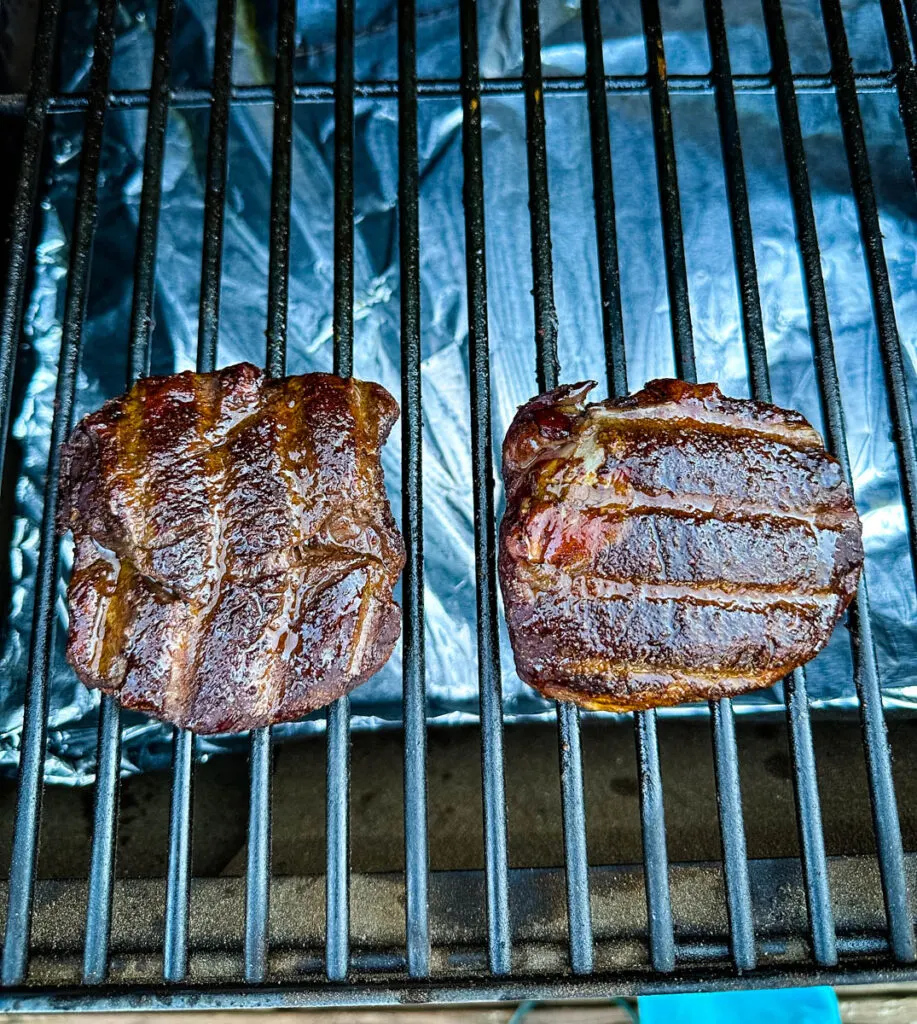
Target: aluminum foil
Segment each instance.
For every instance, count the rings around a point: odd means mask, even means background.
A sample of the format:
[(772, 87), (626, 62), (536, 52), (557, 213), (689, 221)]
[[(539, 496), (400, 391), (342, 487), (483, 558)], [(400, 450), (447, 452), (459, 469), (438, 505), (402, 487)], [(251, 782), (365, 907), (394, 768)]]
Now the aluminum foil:
[[(427, 681), (429, 720), (438, 723), (475, 721), (478, 709), (466, 291), (462, 200), (461, 109), (457, 95), (422, 99), (419, 110)], [(917, 602), (866, 268), (833, 94), (806, 92), (799, 99), (847, 422), (848, 441), (868, 557), (867, 570), (882, 685), (890, 705), (907, 709), (917, 695)], [(3, 530), (11, 538), (0, 661), (0, 766), (9, 771), (17, 764), (45, 474), (83, 117), (74, 114), (52, 117), (31, 289), (18, 365)], [(490, 95), (483, 100), (488, 286), (496, 478), (499, 482), (499, 445), (516, 407), (536, 392), (522, 97)], [(699, 379), (717, 380), (727, 394), (749, 394), (714, 97), (673, 92), (672, 101)], [(775, 402), (821, 421), (801, 275), (773, 95), (741, 93), (739, 110)], [(547, 93), (546, 108), (554, 267), (562, 379), (605, 382), (586, 97), (581, 93)], [(609, 95), (620, 262), (630, 385), (674, 371), (648, 95), (635, 93)], [(77, 417), (123, 390), (145, 125), (144, 111), (110, 111), (106, 124), (98, 226), (77, 393)], [(357, 100), (355, 373), (400, 393), (396, 100)], [(264, 361), (268, 262), (272, 106), (234, 106), (231, 122), (219, 362)], [(332, 356), (333, 226), (333, 105), (298, 103), (295, 114), (288, 373), (331, 368)], [(169, 118), (158, 256), (152, 370), (161, 374), (195, 367), (208, 111), (174, 109)], [(917, 395), (917, 207), (894, 94), (864, 93), (861, 100), (911, 395)], [(63, 657), (70, 544), (63, 542), (46, 772), (48, 780), (79, 785), (94, 779), (98, 695), (79, 686)], [(173, 85), (207, 86), (213, 53), (214, 0), (185, 0), (176, 18)], [(455, 79), (460, 72), (456, 0), (418, 0), (418, 69), (421, 77)], [(119, 9), (112, 89), (141, 88), (150, 80), (155, 3), (132, 0)], [(357, 6), (357, 80), (397, 77), (396, 5), (390, 0), (362, 0)], [(522, 67), (518, 0), (480, 2), (481, 67), (484, 77), (518, 76)], [(270, 84), (274, 43), (271, 6), (239, 0), (234, 83)], [(544, 0), (541, 7), (545, 75), (581, 75), (585, 67), (577, 0)], [(296, 80), (334, 80), (334, 0), (299, 5)], [(671, 0), (662, 6), (670, 73), (698, 73), (710, 66), (698, 0)], [(642, 73), (646, 67), (637, 0), (602, 3), (607, 74)], [(815, 703), (846, 708), (854, 702), (849, 635), (842, 626), (807, 672)], [(401, 720), (401, 651), (374, 679), (353, 694), (353, 728), (377, 728)], [(732, 0), (726, 4), (734, 72), (762, 74), (769, 66), (758, 0)], [(92, 55), (93, 3), (79, 0), (67, 9), (60, 77), (66, 90), (85, 89)], [(796, 71), (822, 74), (828, 66), (816, 0), (785, 3)], [(144, 716), (125, 715), (123, 772), (162, 767), (168, 759), (171, 731)], [(877, 3), (851, 0), (845, 12), (858, 71), (888, 67)], [(501, 644), (505, 714), (510, 721), (552, 714), (551, 706), (518, 681), (504, 629)], [(400, 440), (397, 429), (383, 456), (395, 516), (401, 517)], [(739, 711), (765, 713), (783, 710), (779, 687), (738, 700)], [(201, 739), (198, 756), (241, 746), (243, 737)], [(321, 715), (275, 730), (278, 739), (325, 727)], [(690, 705), (663, 714), (705, 713)]]

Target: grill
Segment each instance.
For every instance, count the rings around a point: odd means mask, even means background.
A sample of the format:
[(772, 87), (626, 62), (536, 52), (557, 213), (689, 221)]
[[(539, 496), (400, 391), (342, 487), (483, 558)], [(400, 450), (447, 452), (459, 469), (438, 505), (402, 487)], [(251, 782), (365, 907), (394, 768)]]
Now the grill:
[[(9, 266), (0, 322), (0, 445), (6, 440), (47, 122), (52, 113), (85, 112), (38, 572), (2, 963), (0, 1003), (4, 1010), (259, 1006), (585, 995), (803, 983), (914, 979), (917, 954), (909, 889), (915, 867), (903, 851), (865, 581), (850, 612), (855, 674), (883, 905), (869, 916), (856, 901), (858, 864), (826, 858), (805, 672), (797, 670), (784, 686), (801, 858), (796, 866), (747, 859), (734, 708), (728, 699), (709, 706), (723, 863), (703, 872), (669, 863), (656, 713), (643, 711), (634, 718), (643, 849), (643, 870), (588, 865), (580, 718), (573, 705), (557, 705), (564, 872), (509, 870), (495, 556), (495, 512), (485, 251), (482, 95), (524, 96), (538, 385), (544, 391), (560, 380), (553, 281), (545, 113), (545, 93), (584, 92), (588, 103), (602, 323), (610, 392), (628, 391), (607, 98), (613, 93), (648, 93), (651, 108), (672, 332), (678, 376), (697, 378), (670, 93), (714, 95), (753, 397), (767, 401), (771, 395), (736, 93), (775, 94), (828, 446), (852, 479), (797, 93), (835, 94), (866, 260), (913, 556), (917, 556), (917, 463), (903, 358), (860, 107), (863, 92), (896, 93), (912, 172), (917, 176), (917, 74), (909, 34), (917, 35), (917, 10), (909, 0), (880, 0), (892, 70), (854, 72), (839, 0), (820, 0), (831, 60), (829, 75), (793, 74), (780, 0), (762, 0), (772, 69), (768, 76), (732, 73), (722, 0), (703, 0), (712, 69), (708, 75), (668, 74), (658, 0), (640, 0), (648, 69), (645, 75), (605, 75), (598, 0), (582, 0), (585, 76), (543, 77), (538, 0), (520, 0), (524, 63), (521, 79), (481, 79), (476, 0), (460, 1), (461, 79), (453, 82), (417, 77), (415, 0), (398, 0), (398, 81), (354, 81), (354, 0), (337, 0), (337, 74), (333, 84), (294, 82), (296, 0), (278, 0), (274, 86), (232, 84), (235, 0), (219, 0), (212, 88), (171, 88), (170, 61), (177, 0), (159, 0), (151, 88), (109, 92), (117, 2), (99, 0), (90, 89), (77, 94), (53, 91), (62, 0), (43, 0), (29, 93), (0, 98), (3, 113), (24, 115), (22, 159), (13, 207)], [(229, 127), (232, 105), (274, 103), (266, 369), (275, 376), (285, 373), (289, 268), (293, 104), (334, 100), (334, 370), (352, 373), (354, 326), (354, 98), (397, 97), (402, 361), (403, 531), (408, 552), (404, 580), (404, 875), (390, 883), (404, 893), (405, 943), (389, 954), (352, 948), (351, 918), (358, 900), (393, 899), (384, 882), (351, 890), (349, 855), (350, 705), (345, 697), (327, 715), (327, 837), (322, 958), (301, 957), (284, 966), (272, 960), (269, 922), (305, 899), (321, 902), (321, 889), (298, 893), (271, 871), (271, 732), (258, 730), (250, 738), (250, 794), (241, 958), (215, 964), (205, 978), (190, 970), (192, 879), (190, 852), (194, 739), (180, 730), (174, 736), (165, 909), (150, 925), (160, 978), (112, 977), (113, 901), (123, 898), (141, 919), (144, 886), (115, 882), (121, 732), (119, 706), (103, 697), (80, 985), (50, 982), (29, 974), (58, 551), (54, 528), (60, 445), (70, 430), (97, 213), (101, 147), (107, 109), (148, 109), (130, 327), (129, 384), (149, 370), (166, 125), (171, 107), (210, 107), (197, 368), (216, 367)], [(426, 98), (461, 96), (485, 869), (482, 877), (428, 871), (425, 702), (418, 107)], [(690, 928), (675, 928), (672, 907), (699, 909), (721, 881), (726, 892), (728, 949), (706, 940), (703, 910)], [(646, 920), (633, 926), (636, 947), (618, 957), (597, 957), (596, 910), (627, 923), (645, 900)], [(520, 953), (537, 919), (558, 952), (553, 960)], [(752, 910), (777, 892), (787, 905), (763, 926)], [(480, 907), (486, 907), (486, 929), (476, 928)]]

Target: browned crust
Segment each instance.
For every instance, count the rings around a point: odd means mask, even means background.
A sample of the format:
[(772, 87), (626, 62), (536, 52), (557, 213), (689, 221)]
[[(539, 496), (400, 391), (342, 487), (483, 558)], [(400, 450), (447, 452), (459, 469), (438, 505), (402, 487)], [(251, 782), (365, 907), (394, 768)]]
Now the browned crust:
[(63, 452), (59, 528), (72, 530), (77, 544), (70, 593), (68, 659), (84, 684), (115, 695), (125, 707), (143, 711), (201, 733), (239, 731), (298, 718), (337, 699), (372, 676), (390, 656), (400, 633), (400, 612), (391, 594), (404, 562), (404, 549), (385, 495), (379, 451), (399, 413), (394, 399), (381, 386), (319, 373), (273, 380), (249, 363), (210, 373), (147, 378), (79, 423)]
[(593, 382), (568, 385), (534, 399), (519, 410), (503, 442), (503, 468), (508, 503), (500, 529), (499, 569), (509, 632), (520, 677), (548, 697), (573, 701), (586, 708), (624, 711), (732, 695), (771, 685), (811, 658), (823, 647), (854, 593), (863, 563), (861, 527), (838, 464), (825, 450), (817, 433), (800, 414), (770, 405), (724, 397), (716, 385), (661, 380), (624, 399), (586, 404)]

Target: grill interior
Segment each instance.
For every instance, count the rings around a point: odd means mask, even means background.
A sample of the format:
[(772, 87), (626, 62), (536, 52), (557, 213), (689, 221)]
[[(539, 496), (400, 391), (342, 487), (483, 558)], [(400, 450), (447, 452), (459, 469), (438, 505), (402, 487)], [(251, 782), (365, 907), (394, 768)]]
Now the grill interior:
[[(628, 391), (607, 97), (637, 91), (650, 100), (675, 365), (680, 378), (697, 378), (670, 94), (714, 95), (752, 395), (770, 401), (771, 391), (736, 93), (763, 92), (776, 99), (827, 444), (851, 479), (841, 395), (797, 94), (818, 91), (836, 97), (866, 262), (912, 552), (917, 552), (917, 462), (902, 350), (860, 107), (867, 91), (896, 95), (912, 173), (917, 174), (917, 73), (908, 32), (917, 29), (914, 0), (880, 0), (892, 66), (888, 71), (854, 72), (839, 0), (820, 0), (832, 68), (827, 75), (793, 74), (780, 0), (762, 0), (772, 70), (767, 76), (732, 73), (722, 0), (703, 0), (711, 73), (668, 75), (658, 0), (642, 0), (640, 10), (648, 60), (646, 75), (605, 75), (598, 0), (582, 0), (583, 78), (543, 76), (538, 0), (521, 0), (523, 71), (520, 79), (481, 79), (476, 0), (460, 0), (461, 78), (456, 81), (417, 78), (415, 2), (398, 2), (398, 81), (354, 81), (354, 0), (338, 0), (335, 82), (294, 82), (297, 3), (278, 0), (274, 86), (232, 84), (235, 0), (219, 0), (211, 89), (171, 88), (170, 64), (177, 0), (159, 0), (150, 89), (109, 92), (117, 2), (99, 0), (89, 90), (78, 94), (54, 91), (61, 0), (43, 0), (29, 93), (2, 97), (3, 112), (24, 115), (22, 157), (12, 213), (9, 267), (0, 323), (0, 411), (6, 441), (48, 120), (69, 110), (85, 113), (42, 528), (5, 924), (0, 1004), (5, 1008), (265, 1005), (644, 992), (706, 987), (914, 977), (913, 861), (903, 849), (865, 582), (849, 615), (876, 856), (826, 857), (809, 699), (802, 669), (785, 682), (786, 722), (800, 856), (748, 860), (734, 708), (728, 699), (711, 705), (709, 717), (722, 863), (670, 863), (656, 713), (634, 715), (643, 866), (597, 864), (588, 852), (581, 722), (573, 705), (557, 706), (563, 865), (534, 868), (509, 862), (495, 557), (495, 510), (488, 335), (482, 95), (519, 94), (524, 98), (538, 389), (561, 381), (553, 281), (545, 106), (552, 92), (585, 92), (588, 104), (602, 324), (610, 393)], [(353, 875), (350, 870), (350, 704), (341, 699), (327, 715), (325, 875), (272, 876), (272, 743), (269, 729), (250, 739), (247, 850), (244, 879), (194, 877), (191, 871), (193, 736), (177, 731), (173, 744), (166, 880), (116, 880), (121, 724), (118, 704), (103, 697), (87, 880), (36, 880), (52, 633), (59, 555), (54, 527), (60, 446), (71, 426), (97, 213), (105, 111), (119, 106), (148, 109), (130, 325), (128, 384), (149, 371), (166, 126), (170, 108), (209, 107), (197, 364), (201, 371), (217, 367), (230, 116), (234, 104), (274, 103), (266, 369), (280, 376), (286, 367), (294, 103), (334, 101), (334, 370), (348, 376), (354, 367), (354, 97), (397, 100), (402, 407), (402, 525), (408, 556), (404, 577), (403, 873)], [(423, 596), (421, 325), (418, 108), (427, 99), (459, 95), (461, 100), (483, 820), (483, 871), (429, 872)], [(589, 723), (618, 738), (630, 724)]]

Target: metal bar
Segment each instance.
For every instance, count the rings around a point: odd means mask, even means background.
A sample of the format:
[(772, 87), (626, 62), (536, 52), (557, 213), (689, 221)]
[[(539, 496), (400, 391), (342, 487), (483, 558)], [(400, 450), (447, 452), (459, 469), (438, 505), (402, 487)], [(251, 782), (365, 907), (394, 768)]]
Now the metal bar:
[(859, 639), (855, 652), (855, 679), (861, 707), (861, 722), (880, 872), (889, 927), (889, 939), (893, 955), (900, 961), (913, 962), (917, 957), (908, 883), (905, 868), (899, 816), (891, 765), (891, 755), (881, 698), (865, 578), (861, 580), (854, 604), (848, 614), (851, 621), (851, 634)]
[(251, 731), (250, 762), (250, 791), (245, 902), (244, 976), (247, 983), (263, 982), (267, 974), (269, 943), (269, 906), (271, 863), (271, 731), (269, 726)]
[(416, 74), (416, 0), (400, 0), (398, 12), (399, 66), (399, 246), (400, 253), (403, 440), (403, 511), (407, 558), (402, 584), (404, 611), (404, 721), (405, 735), (404, 774), (406, 935), (409, 975), (422, 978), (429, 974), (430, 940), (427, 899), (429, 864), (427, 832), (426, 746), (423, 608), (423, 587), (421, 337), (419, 238), (419, 188)]
[(907, 144), (912, 175), (917, 186), (917, 72), (908, 39), (907, 29), (899, 0), (880, 0), (885, 31), (893, 63), (899, 99), (899, 108)]
[(836, 84), (837, 102), (870, 280), (873, 308), (885, 376), (886, 388), (891, 397), (890, 411), (908, 526), (913, 571), (917, 581), (917, 451), (907, 389), (906, 378), (877, 205), (848, 45), (839, 0), (822, 0), (822, 13), (831, 57), (832, 75)]
[(464, 0), (460, 4), (464, 223), (468, 314), (472, 476), (474, 507), (478, 669), (482, 750), (482, 793), (483, 797), (488, 934), (488, 962), (492, 975), (507, 975), (512, 969), (512, 938), (509, 910), (502, 697), (496, 582), (496, 547), (490, 381), (482, 131), (477, 0)]
[(354, 31), (353, 0), (338, 0), (336, 23), (336, 61), (334, 94), (335, 108), (335, 141), (334, 164), (335, 197), (334, 204), (334, 297), (333, 302), (334, 372), (345, 377), (352, 374), (354, 281), (354, 181), (353, 158), (354, 136)]
[(725, 698), (710, 704), (713, 722), (714, 765), (723, 854), (727, 909), (730, 926), (730, 946), (734, 963), (738, 972), (752, 970), (757, 965), (743, 813), (739, 777), (734, 715), (731, 700)]
[[(155, 264), (169, 87), (170, 48), (175, 0), (161, 0), (158, 12), (145, 145), (144, 168), (138, 224), (138, 233), (130, 330), (127, 383), (128, 388), (149, 371), (155, 280)], [(120, 705), (115, 697), (106, 694), (102, 697), (98, 744), (98, 765), (88, 893), (83, 978), (86, 984), (100, 984), (107, 976), (112, 893), (116, 860), (121, 744)]]
[[(248, 991), (235, 984), (184, 986), (178, 989), (154, 989), (146, 993), (146, 1003), (157, 1010), (237, 1011), (243, 1001), (247, 1010), (281, 1010), (332, 1007), (353, 1015), (352, 1007), (493, 1002), (553, 1001), (569, 999), (572, 991), (580, 998), (607, 1002), (609, 990), (620, 996), (769, 989), (799, 986), (799, 971), (778, 966), (738, 979), (727, 965), (717, 964), (704, 976), (693, 970), (659, 978), (643, 970), (625, 970), (591, 978), (579, 978), (572, 984), (568, 976), (543, 973), (496, 981), (485, 976), (447, 978), (434, 982), (379, 978), (345, 986), (323, 983), (277, 985)], [(19, 988), (2, 994), (0, 1005), (8, 1012), (122, 1012), (136, 1009), (138, 992), (124, 985), (103, 994), (86, 988)], [(898, 965), (892, 972), (876, 966), (876, 955), (882, 947), (868, 936), (850, 941), (850, 950), (857, 958), (852, 967), (819, 971), (806, 977), (807, 982), (822, 985), (874, 985), (881, 979), (894, 978), (895, 982), (917, 981), (917, 969)], [(688, 947), (709, 957), (719, 951), (715, 944)], [(769, 943), (764, 948), (778, 954), (783, 946)]]
[(672, 908), (669, 885), (665, 819), (656, 725), (656, 713), (654, 709), (635, 713), (635, 737), (640, 787), (640, 801), (648, 927), (651, 957), (654, 969), (662, 973), (674, 970), (676, 957)]
[[(802, 261), (812, 340), (828, 446), (838, 460), (848, 485), (852, 484), (843, 413), (809, 180), (782, 11), (778, 0), (765, 0), (763, 8), (769, 46), (777, 85), (776, 95), (796, 228)], [(893, 951), (899, 960), (912, 961), (915, 957), (914, 933), (910, 915), (899, 820), (891, 771), (890, 752), (886, 736), (869, 615), (867, 582), (862, 578), (849, 614), (854, 656), (854, 675), (859, 698), (880, 870)]]
[[(354, 233), (353, 152), (353, 0), (338, 0), (335, 102), (335, 264), (334, 269), (333, 370), (339, 376), (348, 377), (353, 373)], [(350, 700), (344, 695), (327, 710), (326, 829), (326, 973), (329, 980), (340, 981), (346, 978), (350, 962), (349, 855), (350, 738)]]
[(114, 40), (113, 23), (116, 0), (100, 2), (94, 42), (94, 55), (90, 79), (90, 102), (86, 116), (69, 263), (60, 357), (46, 481), (45, 503), (42, 522), (20, 759), (19, 781), (9, 883), (7, 918), (2, 961), (2, 983), (9, 986), (23, 981), (27, 969), (40, 817), (45, 747), (48, 682), (54, 626), (54, 606), (59, 548), (56, 533), (61, 450), (70, 428), (98, 208), (97, 187)]
[(825, 966), (836, 966), (838, 956), (835, 922), (827, 865), (809, 708), (804, 669), (794, 671), (784, 682), (790, 750), (794, 771), (793, 775), (798, 827), (813, 953), (816, 963)]
[(198, 369), (215, 366), (218, 336), (225, 201), (228, 161), (228, 131), (235, 17), (235, 0), (220, 0), (217, 10), (212, 87), (213, 98), (210, 117), (207, 160), (198, 340)]
[[(353, 1016), (353, 1007), (494, 1002), (553, 1001), (569, 999), (572, 991), (577, 997), (607, 1003), (609, 991), (622, 996), (768, 989), (799, 986), (799, 970), (777, 966), (738, 978), (728, 966), (716, 962), (706, 975), (693, 970), (662, 977), (653, 976), (644, 969), (622, 971), (572, 981), (567, 976), (544, 972), (496, 981), (485, 976), (447, 977), (436, 982), (379, 978), (344, 986), (326, 983), (290, 984), (244, 989), (236, 984), (182, 986), (176, 989), (152, 989), (145, 993), (145, 1002), (156, 1010), (217, 1011), (238, 1011), (242, 1003), (248, 1011), (333, 1008)], [(138, 994), (135, 988), (121, 985), (103, 993), (84, 988), (21, 987), (1, 994), (0, 1004), (6, 1012), (119, 1012), (136, 1010)], [(856, 959), (851, 967), (816, 971), (805, 978), (808, 983), (823, 985), (875, 985), (878, 981), (892, 977), (896, 983), (917, 981), (917, 969), (900, 965), (890, 971), (877, 966), (876, 957), (883, 948), (870, 937), (856, 938), (848, 946)], [(710, 961), (720, 950), (715, 944), (692, 945), (686, 951), (701, 953)], [(764, 950), (779, 954), (783, 945), (767, 943)]]
[[(677, 373), (683, 380), (696, 381), (696, 368), (675, 152), (664, 45), (658, 0), (641, 0), (650, 84), (651, 105), (656, 145), (656, 160), (665, 247), (666, 270)], [(711, 704), (717, 792), (723, 850), (728, 915), (734, 963), (739, 971), (753, 969), (756, 962), (752, 909), (732, 705), (729, 699)]]
[[(621, 396), (628, 391), (616, 230), (610, 140), (599, 0), (582, 0), (582, 16), (586, 58), (586, 77), (589, 107), (597, 243), (603, 326), (609, 394)], [(650, 953), (654, 968), (659, 971), (672, 971), (675, 965), (675, 944), (669, 886), (665, 823), (655, 710), (635, 713), (635, 738), (640, 784), (640, 800)]]
[[(285, 374), (290, 258), (289, 253), (293, 115), (292, 93), (296, 19), (296, 0), (279, 0), (276, 49), (268, 285), (266, 372), (272, 378)], [(264, 982), (268, 968), (270, 929), (271, 833), (271, 728), (263, 727), (252, 731), (250, 754), (250, 801), (249, 808), (244, 960), (245, 980), (250, 983)]]
[[(228, 133), (235, 23), (235, 0), (221, 0), (218, 5), (214, 55), (213, 96), (208, 145), (197, 364), (199, 372), (209, 372), (216, 366), (218, 337), (226, 186), (228, 167)], [(252, 731), (250, 744), (250, 789), (244, 954), (244, 978), (249, 983), (262, 981), (267, 971), (270, 870), (271, 735), (269, 727)], [(282, 375), (284, 358), (282, 339), (268, 334), (267, 369), (270, 375)], [(277, 271), (275, 261), (280, 256), (272, 245), (270, 277), (276, 280)], [(278, 227), (273, 217), (274, 187), (272, 183), (272, 231)], [(280, 300), (275, 286), (273, 297), (275, 303)]]
[[(525, 98), (528, 173), (538, 386), (541, 392), (557, 387), (559, 372), (557, 353), (557, 318), (554, 304), (543, 80), (538, 0), (521, 0), (523, 47), (523, 78)], [(571, 967), (575, 974), (591, 973), (593, 965), (593, 940), (589, 895), (582, 760), (578, 708), (570, 702), (557, 704)]]
[(290, 222), (293, 128), (293, 82), (296, 24), (296, 0), (278, 0), (278, 9), (273, 130), (270, 226), (270, 252), (267, 305), (267, 368), (272, 377), (283, 375), (285, 368), (290, 262)]
[[(216, 369), (219, 320), (219, 299), (227, 168), (228, 98), (231, 81), (235, 12), (233, 3), (223, 1), (218, 7), (213, 70), (213, 108), (209, 126), (202, 265), (196, 369), (204, 374)], [(186, 978), (188, 954), (188, 926), (190, 902), (193, 766), (194, 738), (189, 731), (173, 729), (173, 745), (163, 971), (166, 981), (179, 982)], [(173, 95), (167, 86), (168, 68), (161, 67), (164, 58), (157, 57), (161, 46), (167, 54), (167, 44), (160, 41), (157, 24), (157, 55), (154, 59), (153, 96), (155, 101), (160, 89), (169, 96)], [(151, 330), (153, 309), (151, 303), (137, 324), (138, 329)], [(174, 20), (174, 0), (170, 0), (168, 17)], [(167, 113), (163, 110), (161, 131), (165, 128)], [(145, 173), (150, 162), (148, 152)]]
[(544, 86), (541, 63), (541, 45), (539, 15), (539, 0), (521, 0), (523, 44), (523, 82), (525, 101), (527, 156), (529, 183), (533, 286), (536, 351), (540, 392), (557, 387), (559, 371), (557, 352), (557, 319), (554, 301), (544, 102)]
[(326, 777), (327, 799), (326, 822), (327, 859), (326, 876), (326, 974), (331, 981), (345, 981), (348, 972), (350, 955), (349, 942), (349, 809), (350, 787), (350, 703), (348, 697), (342, 697), (329, 707), (327, 715), (327, 772)]
[(46, 118), (49, 106), (60, 5), (60, 0), (45, 0), (41, 5), (36, 34), (28, 95), (23, 97), (22, 109), (26, 116), (20, 168), (12, 210), (8, 248), (8, 267), (0, 309), (0, 482), (3, 478), (6, 441), (9, 427), (10, 407), (17, 346), (21, 329), (23, 305), (30, 253), (31, 236), (37, 197)]
[(138, 221), (138, 239), (135, 259), (134, 284), (130, 325), (131, 348), (130, 383), (149, 372), (150, 351), (154, 317), (155, 271), (165, 143), (170, 97), (171, 46), (176, 0), (159, 0), (149, 96), (149, 111), (147, 117), (143, 174)]
[(187, 973), (189, 904), (191, 871), (191, 817), (192, 803), (194, 735), (186, 730), (176, 728), (173, 732), (172, 775), (169, 828), (169, 846), (167, 876), (163, 974), (166, 981), (175, 982), (183, 981)]
[(83, 981), (87, 984), (100, 984), (107, 976), (112, 907), (112, 895), (116, 862), (120, 759), (121, 748), (120, 705), (115, 697), (106, 694), (102, 697), (98, 736), (98, 753), (90, 866), (89, 872), (83, 971)]
[[(176, 87), (170, 91), (172, 107), (176, 109), (200, 109), (210, 107), (214, 100), (212, 90), (196, 87)], [(666, 77), (670, 91), (692, 94), (712, 94), (714, 85), (710, 74), (673, 74)], [(855, 82), (859, 92), (890, 92), (896, 90), (896, 73), (892, 71), (855, 72)], [(234, 106), (273, 103), (273, 86), (239, 84), (231, 87), (231, 99)], [(648, 75), (605, 75), (605, 90), (610, 93), (644, 93), (649, 91)], [(328, 102), (336, 98), (335, 86), (327, 83), (298, 83), (294, 89), (294, 101), (299, 103)], [(586, 96), (588, 89), (586, 78), (573, 76), (551, 76), (543, 81), (543, 92)], [(418, 96), (454, 97), (460, 94), (461, 80), (419, 78)], [(355, 82), (354, 93), (359, 98), (392, 99), (397, 97), (397, 80)], [(732, 82), (736, 92), (769, 93), (774, 89), (773, 75), (735, 74)], [(89, 99), (84, 92), (54, 94), (49, 101), (49, 113), (71, 113), (86, 109)], [(485, 78), (481, 84), (481, 95), (518, 95), (524, 91), (523, 79), (510, 77), (500, 78)], [(146, 90), (122, 89), (111, 92), (110, 109), (143, 109), (150, 99)], [(834, 86), (829, 74), (798, 74), (793, 76), (798, 92), (833, 93)], [(0, 94), (0, 114), (13, 115), (25, 113), (27, 99), (23, 93)]]
[(616, 395), (627, 394), (626, 361), (616, 227), (607, 97), (604, 85), (605, 78), (599, 0), (582, 0), (582, 19), (586, 59), (586, 75), (593, 170), (593, 185), (603, 332), (608, 372), (609, 393)]
[[(722, 0), (705, 0), (705, 15), (712, 59), (720, 137), (726, 180), (743, 322), (743, 331), (753, 398), (765, 402), (772, 401), (748, 196)], [(813, 745), (804, 671), (800, 668), (786, 681), (785, 688), (799, 832), (813, 951), (816, 963), (833, 966), (837, 961), (835, 927), (828, 877)]]
[(906, 14), (908, 27), (910, 31), (910, 37), (913, 45), (917, 48), (917, 2), (914, 0), (903, 0)]
[(664, 244), (666, 274), (677, 371), (679, 378), (692, 381), (696, 379), (696, 372), (681, 213), (665, 53), (658, 0), (641, 0), (653, 123), (656, 142), (655, 149)]
[(586, 843), (586, 831), (579, 710), (573, 703), (558, 703), (558, 732), (562, 797), (563, 828), (566, 870), (571, 968), (574, 974), (590, 974), (593, 968), (593, 941)]
[(721, 149), (725, 172), (733, 242), (738, 278), (743, 328), (752, 392), (756, 400), (771, 402), (770, 384), (747, 189), (737, 111), (732, 81), (732, 73), (722, 0), (705, 0), (704, 7), (712, 62)]

